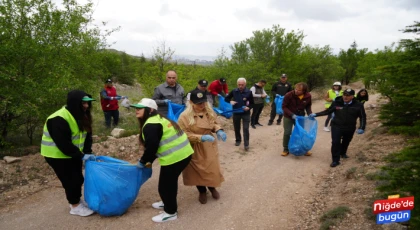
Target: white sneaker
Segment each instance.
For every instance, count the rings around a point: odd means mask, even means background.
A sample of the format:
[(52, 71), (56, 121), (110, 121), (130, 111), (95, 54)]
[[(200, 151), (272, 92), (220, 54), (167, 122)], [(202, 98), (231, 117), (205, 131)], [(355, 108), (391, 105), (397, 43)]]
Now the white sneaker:
[(159, 223), (169, 221), (178, 219), (177, 218), (177, 213), (173, 214), (167, 214), (167, 213), (163, 211), (162, 213), (161, 211), (159, 215), (153, 217), (152, 220), (153, 221)]
[(70, 205), (71, 211), (70, 209), (70, 214), (74, 215), (83, 216), (83, 217), (91, 215), (95, 212), (94, 211), (90, 209), (81, 202), (80, 202), (78, 206), (76, 207), (72, 207), (72, 205)]
[(324, 127), (323, 130), (327, 132), (330, 132), (330, 129), (328, 127)]
[(163, 201), (158, 201), (160, 202), (156, 202), (152, 204), (152, 207), (156, 209), (163, 209), (164, 208), (164, 204)]

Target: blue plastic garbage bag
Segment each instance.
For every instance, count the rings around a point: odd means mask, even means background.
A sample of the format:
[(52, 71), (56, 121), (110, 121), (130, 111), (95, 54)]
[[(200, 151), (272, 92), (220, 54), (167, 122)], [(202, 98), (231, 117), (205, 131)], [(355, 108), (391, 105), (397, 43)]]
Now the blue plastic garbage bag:
[(282, 104), (283, 102), (284, 96), (276, 95), (275, 100), (274, 98), (274, 102), (276, 106), (276, 114), (283, 114)]
[(225, 102), (224, 97), (220, 95), (218, 95), (219, 105), (217, 109), (222, 112), (219, 114), (227, 118), (228, 118), (232, 117), (233, 113), (232, 114), (233, 109), (231, 104), (227, 102)]
[(270, 96), (267, 95), (265, 99), (265, 102), (268, 103), (270, 102)]
[(317, 120), (308, 117), (298, 116), (295, 120), (295, 126), (292, 132), (288, 145), (289, 152), (294, 155), (299, 156), (306, 154), (310, 150), (311, 150), (315, 142), (317, 133)]
[(169, 119), (174, 121), (177, 122), (181, 113), (185, 110), (185, 105), (180, 105), (175, 103), (169, 102), (168, 105), (168, 112), (167, 116)]
[(104, 216), (118, 216), (124, 214), (133, 203), (137, 197), (141, 185), (151, 177), (152, 172), (152, 168), (139, 168), (135, 165), (125, 161), (106, 156), (97, 156), (95, 161), (89, 160), (85, 162), (85, 176), (84, 197), (90, 209), (91, 209)]

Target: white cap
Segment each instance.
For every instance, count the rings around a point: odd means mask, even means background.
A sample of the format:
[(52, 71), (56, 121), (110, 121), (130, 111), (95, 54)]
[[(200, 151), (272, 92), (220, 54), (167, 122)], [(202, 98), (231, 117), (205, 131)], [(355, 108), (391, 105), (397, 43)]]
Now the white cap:
[(157, 110), (158, 107), (155, 101), (149, 98), (142, 98), (144, 99), (140, 99), (142, 100), (136, 104), (129, 105), (132, 107), (139, 108), (146, 108), (144, 107), (152, 108), (156, 110)]
[(339, 82), (334, 82), (333, 86), (341, 86), (341, 83)]

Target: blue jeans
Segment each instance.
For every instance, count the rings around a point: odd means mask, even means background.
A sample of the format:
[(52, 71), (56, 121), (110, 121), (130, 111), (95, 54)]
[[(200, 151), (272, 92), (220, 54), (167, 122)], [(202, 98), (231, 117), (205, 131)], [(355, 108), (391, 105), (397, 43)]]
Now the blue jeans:
[(105, 124), (107, 128), (111, 128), (111, 118), (113, 118), (113, 123), (114, 127), (118, 125), (119, 119), (119, 111), (117, 110), (114, 110), (110, 111), (104, 111), (105, 123)]

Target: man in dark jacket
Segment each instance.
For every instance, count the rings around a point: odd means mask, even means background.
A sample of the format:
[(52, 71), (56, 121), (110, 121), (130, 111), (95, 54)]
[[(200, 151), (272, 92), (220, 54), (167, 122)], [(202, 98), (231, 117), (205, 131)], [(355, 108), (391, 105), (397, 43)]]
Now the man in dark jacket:
[(363, 134), (365, 129), (366, 123), (366, 116), (363, 104), (357, 101), (354, 97), (355, 91), (351, 89), (347, 89), (343, 92), (343, 96), (340, 96), (335, 99), (327, 110), (314, 114), (310, 114), (310, 117), (322, 116), (334, 113), (334, 117), (331, 123), (331, 128), (332, 146), (331, 150), (332, 156), (332, 160), (331, 167), (335, 167), (340, 164), (340, 158), (348, 158), (347, 154), (347, 150), (356, 129), (357, 119), (360, 118), (360, 125), (358, 130), (357, 128), (357, 134)]
[(189, 101), (190, 99), (191, 92), (195, 91), (196, 90), (200, 90), (205, 92), (206, 94), (207, 102), (208, 100), (209, 104), (213, 105), (213, 98), (210, 92), (208, 90), (207, 92), (208, 81), (204, 79), (202, 79), (198, 81), (198, 83), (197, 87), (189, 92), (186, 97), (186, 100)]
[[(292, 131), (295, 121), (296, 116), (305, 116), (305, 110), (308, 115), (312, 113), (311, 105), (312, 105), (311, 99), (311, 95), (308, 91), (308, 87), (306, 83), (300, 82), (295, 85), (295, 90), (287, 93), (284, 97), (282, 107), (284, 114), (284, 122), (283, 124), (284, 128), (283, 145), (284, 149), (281, 155), (286, 157), (289, 153), (288, 145)], [(310, 156), (312, 152), (307, 152), (304, 156)]]
[(237, 81), (238, 88), (233, 90), (225, 97), (225, 101), (231, 104), (234, 110), (237, 109), (243, 108), (244, 112), (233, 113), (233, 122), (236, 140), (235, 145), (238, 146), (240, 145), (242, 140), (240, 131), (241, 125), (241, 119), (243, 124), (244, 147), (247, 152), (249, 149), (249, 135), (250, 113), (250, 109), (254, 104), (253, 96), (251, 91), (246, 88), (246, 78), (239, 78)]
[[(274, 100), (277, 94), (281, 96), (283, 96), (287, 93), (291, 91), (292, 91), (292, 85), (288, 82), (287, 81), (287, 75), (283, 73), (279, 81), (274, 84), (273, 85), (272, 87), (273, 101), (271, 105), (272, 108), (271, 109), (270, 118), (268, 124), (268, 125), (272, 125), (274, 120), (276, 116), (276, 105), (274, 102)], [(279, 114), (279, 116), (277, 120), (277, 125), (280, 125), (283, 115), (281, 114)]]

